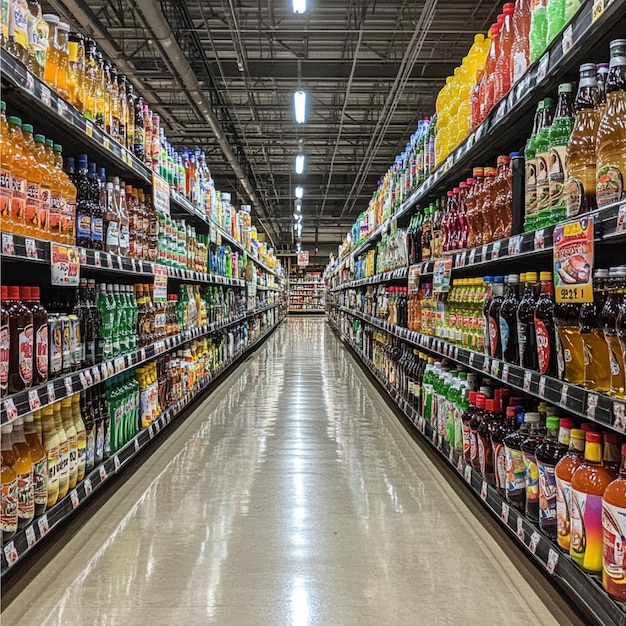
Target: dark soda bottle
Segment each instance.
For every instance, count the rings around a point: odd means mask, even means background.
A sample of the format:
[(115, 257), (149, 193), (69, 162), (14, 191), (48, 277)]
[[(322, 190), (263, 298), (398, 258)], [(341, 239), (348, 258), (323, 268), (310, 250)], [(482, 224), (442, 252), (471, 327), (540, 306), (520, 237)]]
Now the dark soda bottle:
[(556, 377), (558, 373), (557, 368), (557, 348), (556, 331), (554, 321), (554, 290), (551, 272), (540, 272), (541, 289), (534, 313), (534, 321), (537, 346), (537, 356), (538, 370), (540, 374)]
[(493, 280), (492, 297), (489, 309), (488, 324), (489, 335), (487, 339), (490, 345), (490, 356), (494, 358), (500, 358), (502, 355), (502, 345), (500, 340), (499, 313), (504, 300), (504, 277), (500, 276), (496, 276)]
[[(78, 160), (78, 168), (74, 176), (73, 181), (77, 191), (76, 208), (76, 242), (79, 247), (92, 248), (91, 225), (92, 214), (91, 191), (91, 186), (88, 177), (88, 160), (87, 155), (81, 154)], [(70, 159), (68, 159), (68, 168), (69, 164)]]
[(517, 319), (516, 315), (519, 304), (518, 292), (519, 284), (519, 277), (513, 274), (508, 276), (507, 286), (508, 285), (507, 293), (500, 309), (499, 316), (499, 331), (502, 357), (506, 362), (514, 364), (517, 363), (518, 354), (517, 325)]
[(492, 454), (494, 469), (495, 484), (498, 490), (503, 496), (506, 494), (507, 474), (506, 449), (504, 445), (504, 439), (515, 430), (516, 414), (515, 406), (510, 406), (506, 408), (506, 418), (495, 423), (491, 432)]
[(537, 370), (538, 368), (537, 362), (536, 339), (534, 321), (534, 311), (536, 306), (537, 292), (537, 275), (534, 271), (525, 274), (526, 278), (524, 292), (517, 311), (517, 334), (519, 355), (518, 364), (526, 369)]
[(526, 494), (525, 503), (525, 514), (530, 520), (538, 521), (539, 517), (539, 475), (536, 456), (536, 449), (542, 440), (540, 432), (540, 414), (537, 412), (530, 412), (525, 415), (524, 421), (528, 428), (527, 437), (521, 442), (521, 449), (523, 456), (525, 472), (525, 490)]

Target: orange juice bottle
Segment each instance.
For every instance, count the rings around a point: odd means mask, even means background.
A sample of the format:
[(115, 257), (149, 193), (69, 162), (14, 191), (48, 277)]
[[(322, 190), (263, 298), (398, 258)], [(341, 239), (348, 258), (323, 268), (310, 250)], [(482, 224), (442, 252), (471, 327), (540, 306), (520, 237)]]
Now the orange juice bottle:
[(33, 462), (30, 452), (30, 448), (24, 436), (23, 427), (23, 418), (19, 418), (13, 421), (13, 427), (12, 440), (15, 457), (13, 468), (17, 476), (18, 490), (18, 528), (24, 528), (33, 520), (35, 507), (34, 498), (33, 471)]
[(17, 117), (8, 117), (9, 131), (9, 142), (13, 148), (13, 157), (11, 173), (12, 187), (10, 218), (5, 225), (3, 220), (3, 229), (16, 234), (24, 234), (24, 216), (26, 207), (27, 187), (26, 175), (27, 165), (27, 159), (23, 153), (23, 139), (21, 125), (22, 127), (21, 119)]
[(3, 543), (7, 541), (14, 536), (17, 530), (17, 477), (15, 471), (13, 470), (14, 456), (12, 445), (12, 436), (13, 424), (2, 424), (1, 431), (0, 473), (2, 486), (0, 516), (0, 523), (1, 539)]
[(35, 149), (35, 156), (39, 172), (40, 188), (40, 200), (41, 204), (38, 221), (40, 231), (38, 236), (44, 239), (49, 239), (49, 217), (51, 201), (51, 176), (52, 172), (48, 169), (46, 149), (46, 140), (44, 136), (40, 134), (34, 135)]
[(64, 212), (63, 201), (63, 191), (61, 179), (56, 169), (55, 160), (55, 153), (52, 145), (46, 145), (47, 164), (47, 168), (49, 172), (49, 178), (51, 185), (51, 193), (50, 206), (48, 218), (48, 236), (51, 241), (59, 243), (63, 242), (61, 235), (61, 217)]
[(61, 194), (63, 211), (60, 221), (60, 231), (61, 241), (70, 245), (75, 245), (75, 218), (76, 188), (63, 168), (62, 147), (58, 144), (54, 144), (55, 166), (55, 172), (59, 179), (62, 195)]
[(35, 146), (33, 136), (33, 127), (29, 124), (22, 124), (22, 131), (24, 146), (23, 152), (26, 162), (26, 168), (25, 172), (27, 183), (27, 194), (24, 218), (24, 227), (27, 234), (35, 237), (39, 232), (39, 218), (41, 207), (41, 188), (40, 186), (41, 176), (35, 152)]
[(0, 160), (0, 224), (3, 230), (6, 230), (6, 226), (10, 219), (10, 214), (12, 187), (12, 180), (11, 173), (13, 157), (13, 148), (10, 141), (9, 134), (9, 126), (6, 117), (6, 102), (0, 101), (0, 153), (2, 157)]
[(68, 83), (67, 79), (68, 77), (69, 51), (69, 25), (64, 22), (59, 22), (57, 26), (57, 48), (58, 52), (57, 57), (56, 89), (60, 96), (66, 100), (69, 100)]
[(57, 33), (59, 21), (59, 16), (52, 14), (44, 14), (43, 18), (48, 26), (48, 44), (44, 69), (43, 80), (51, 88), (56, 90), (57, 79), (58, 54)]

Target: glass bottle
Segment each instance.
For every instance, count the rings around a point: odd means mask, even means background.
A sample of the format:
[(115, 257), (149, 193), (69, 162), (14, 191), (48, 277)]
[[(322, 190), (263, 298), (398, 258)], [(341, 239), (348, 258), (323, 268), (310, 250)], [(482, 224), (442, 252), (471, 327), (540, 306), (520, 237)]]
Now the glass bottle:
[(18, 529), (24, 528), (31, 523), (34, 517), (34, 507), (33, 460), (30, 454), (30, 448), (24, 436), (23, 425), (23, 418), (19, 417), (13, 421), (12, 444), (15, 457), (13, 467), (17, 477), (18, 488), (17, 492), (18, 500)]
[(69, 489), (70, 469), (70, 443), (63, 425), (63, 421), (61, 411), (61, 401), (57, 401), (52, 407), (53, 411), (53, 417), (59, 441), (59, 492), (58, 496), (59, 500), (65, 497)]
[(33, 372), (32, 366), (33, 362), (33, 317), (31, 312), (20, 300), (19, 287), (9, 286), (8, 291), (7, 310), (9, 318), (9, 342), (10, 348), (9, 365), (8, 388), (9, 393), (16, 393), (30, 388), (32, 384)]
[(525, 513), (528, 518), (535, 521), (539, 521), (539, 471), (537, 466), (536, 449), (542, 440), (540, 433), (540, 414), (537, 412), (527, 412), (524, 417), (524, 421), (527, 428), (526, 436), (520, 445), (524, 462), (525, 476)]
[(9, 362), (10, 356), (10, 342), (9, 315), (7, 306), (8, 296), (8, 288), (5, 284), (0, 287), (0, 380), (0, 397), (5, 397), (8, 393)]
[[(49, 370), (49, 347), (48, 324), (48, 314), (45, 308), (41, 305), (40, 298), (40, 287), (34, 287), (20, 288), (20, 293), (22, 301), (32, 314), (33, 320), (33, 385), (39, 385), (47, 382)], [(25, 289), (24, 294), (22, 297), (22, 289)]]
[(70, 31), (68, 39), (68, 86), (70, 101), (79, 112), (86, 113), (85, 103), (85, 83), (86, 61), (85, 38), (79, 33)]
[(608, 292), (600, 318), (602, 325), (604, 338), (608, 348), (611, 378), (610, 393), (621, 398), (625, 397), (625, 370), (624, 357), (617, 332), (616, 325), (622, 301), (626, 292), (626, 266), (612, 267), (609, 271)]
[(85, 38), (84, 42), (85, 48), (84, 90), (84, 113), (86, 118), (92, 122), (96, 122), (98, 72), (96, 52), (96, 44), (94, 40), (90, 38)]
[(78, 458), (77, 435), (72, 412), (72, 402), (71, 397), (66, 397), (61, 400), (61, 416), (62, 422), (68, 441), (69, 464), (68, 483), (68, 489), (73, 489), (76, 485), (78, 473)]
[(52, 507), (57, 501), (59, 497), (59, 481), (60, 465), (61, 461), (60, 456), (60, 440), (55, 423), (52, 404), (42, 409), (42, 441), (47, 457), (47, 467), (48, 479), (47, 488), (48, 492), (47, 503), (48, 508)]
[(549, 177), (550, 161), (550, 145), (549, 141), (550, 128), (552, 124), (552, 110), (553, 102), (551, 98), (545, 98), (544, 103), (539, 131), (535, 142), (537, 165), (537, 211), (540, 212), (550, 208), (550, 181)]
[(75, 394), (71, 396), (72, 416), (76, 433), (77, 455), (77, 483), (79, 483), (84, 479), (86, 471), (86, 449), (87, 435), (85, 426), (81, 416), (80, 403), (80, 394)]
[(558, 377), (571, 383), (578, 385), (583, 383), (585, 378), (585, 359), (583, 343), (579, 324), (581, 305), (575, 303), (563, 302), (554, 304), (554, 322), (560, 346), (557, 352), (557, 363)]
[(68, 44), (69, 32), (69, 25), (64, 22), (58, 22), (57, 27), (57, 47), (58, 53), (57, 60), (56, 83), (56, 91), (64, 100), (69, 100), (68, 85), (67, 78), (69, 54)]
[(517, 320), (516, 316), (519, 305), (518, 291), (519, 283), (519, 279), (518, 275), (513, 274), (508, 276), (507, 285), (507, 293), (500, 308), (499, 315), (499, 334), (501, 345), (501, 357), (509, 363), (516, 364), (519, 351), (518, 347)]
[(42, 15), (41, 6), (38, 0), (28, 0), (28, 6), (30, 13), (28, 21), (28, 46), (29, 50), (27, 66), (30, 71), (36, 76), (42, 80), (44, 74), (48, 44), (49, 30), (48, 25)]
[(540, 294), (535, 307), (534, 316), (535, 333), (537, 349), (537, 356), (538, 370), (540, 374), (556, 377), (558, 372), (557, 367), (557, 350), (558, 350), (554, 319), (554, 290), (551, 272), (540, 272)]
[(526, 143), (524, 152), (525, 162), (525, 231), (531, 231), (535, 229), (534, 223), (536, 218), (538, 201), (537, 190), (537, 150), (536, 145), (543, 115), (544, 101), (541, 101), (538, 105), (536, 110), (532, 132)]
[(46, 452), (35, 429), (33, 413), (28, 413), (24, 418), (23, 430), (26, 441), (29, 447), (31, 458), (33, 462), (34, 515), (37, 516), (42, 515), (46, 510), (48, 498), (48, 461)]

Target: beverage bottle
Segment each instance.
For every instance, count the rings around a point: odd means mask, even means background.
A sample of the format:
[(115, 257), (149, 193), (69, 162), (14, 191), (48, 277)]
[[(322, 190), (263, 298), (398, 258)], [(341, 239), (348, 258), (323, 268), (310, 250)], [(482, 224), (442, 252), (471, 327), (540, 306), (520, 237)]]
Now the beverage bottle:
[(521, 407), (513, 407), (516, 413), (514, 429), (507, 435), (503, 439), (505, 458), (506, 480), (506, 496), (508, 503), (521, 511), (524, 511), (525, 505), (525, 491), (526, 485), (524, 460), (521, 445), (526, 438), (527, 428), (524, 422), (524, 415)]
[(90, 183), (88, 177), (88, 159), (86, 154), (80, 154), (78, 162), (78, 168), (73, 181), (77, 191), (76, 210), (76, 245), (86, 248), (91, 248), (93, 243), (91, 235), (92, 231), (91, 223), (92, 221), (92, 207)]
[(550, 162), (550, 128), (552, 124), (552, 98), (545, 98), (539, 132), (535, 140), (536, 158), (537, 200), (537, 211), (540, 217), (543, 211), (550, 208), (550, 180), (549, 176)]
[(69, 24), (59, 21), (57, 25), (56, 41), (57, 45), (57, 53), (56, 82), (55, 89), (60, 96), (65, 100), (69, 100), (67, 77), (69, 54), (68, 46), (69, 30)]
[(91, 395), (91, 388), (80, 393), (80, 410), (85, 429), (85, 472), (88, 473), (93, 469), (95, 460), (96, 422), (95, 424), (93, 405)]
[(521, 443), (521, 449), (524, 463), (525, 477), (525, 513), (528, 518), (535, 521), (539, 521), (539, 471), (537, 466), (536, 449), (542, 441), (540, 430), (540, 414), (537, 412), (527, 412), (524, 417), (524, 421), (528, 429), (525, 438)]
[(481, 473), (483, 477), (489, 484), (494, 485), (496, 482), (494, 471), (494, 463), (493, 450), (491, 438), (491, 432), (502, 419), (500, 401), (492, 399), (485, 399), (485, 411), (481, 419), (477, 428), (478, 459)]
[(38, 0), (29, 0), (28, 5), (29, 11), (27, 33), (28, 31), (28, 55), (27, 68), (35, 75), (42, 80), (45, 67), (49, 31), (48, 26), (43, 18), (40, 4)]
[(79, 33), (70, 31), (68, 39), (68, 63), (67, 78), (70, 101), (81, 113), (85, 113), (85, 70), (86, 62), (84, 37)]
[(570, 520), (571, 524), (570, 557), (585, 570), (592, 572), (602, 572), (602, 497), (606, 488), (612, 480), (611, 474), (603, 467), (602, 458), (602, 434), (597, 432), (586, 432), (586, 438), (584, 460), (574, 472), (571, 481), (571, 499)]
[(101, 319), (98, 361), (107, 361), (113, 357), (113, 339), (115, 315), (111, 294), (112, 290), (112, 285), (100, 284), (99, 289), (97, 304)]
[(40, 230), (45, 227), (45, 224), (40, 224), (41, 212), (41, 188), (40, 183), (42, 175), (35, 153), (35, 146), (33, 136), (33, 127), (29, 124), (22, 124), (23, 146), (23, 155), (25, 159), (25, 172), (27, 185), (26, 202), (24, 212), (24, 229), (27, 234), (37, 236), (41, 236)]
[(619, 39), (611, 42), (610, 46), (611, 52), (610, 67), (606, 82), (606, 108), (598, 127), (596, 142), (597, 161), (596, 180), (596, 196), (598, 207), (602, 207), (621, 200), (625, 197), (624, 192), (624, 178), (626, 174), (626, 132), (624, 124), (624, 119), (626, 111), (626, 39)]
[(48, 325), (48, 313), (41, 304), (40, 299), (40, 291), (39, 287), (20, 287), (20, 297), (23, 303), (31, 312), (33, 319), (33, 385), (36, 386), (47, 382), (49, 369), (48, 358), (49, 348)]
[(0, 215), (3, 230), (7, 232), (11, 231), (10, 224), (12, 223), (11, 208), (12, 183), (13, 156), (15, 151), (9, 133), (9, 126), (6, 116), (6, 103), (0, 100), (0, 149), (2, 154), (2, 158), (0, 164)]
[(76, 433), (77, 461), (77, 483), (79, 483), (85, 478), (86, 462), (86, 431), (85, 426), (81, 417), (80, 402), (80, 394), (75, 394), (71, 396), (71, 411), (72, 419)]
[(569, 446), (567, 453), (556, 464), (555, 470), (557, 489), (557, 543), (564, 551), (569, 552), (570, 548), (571, 515), (571, 479), (574, 472), (583, 462), (584, 458), (585, 438), (585, 431), (572, 428), (573, 421), (566, 418), (560, 420), (559, 442)]
[(623, 538), (626, 534), (626, 444), (623, 444), (621, 450), (621, 463), (619, 476), (608, 485), (604, 492), (602, 502), (603, 547), (602, 578), (604, 589), (612, 596), (622, 602), (626, 600), (626, 564), (623, 558)]
[(495, 239), (496, 223), (497, 219), (496, 214), (496, 179), (497, 169), (492, 167), (484, 167), (484, 178), (482, 192), (481, 205), (482, 227), (481, 231), (483, 244), (491, 242)]
[(100, 183), (97, 175), (95, 163), (89, 161), (88, 166), (89, 197), (91, 208), (91, 247), (95, 250), (103, 250), (104, 225), (103, 214), (103, 208), (100, 204)]
[(467, 249), (468, 232), (467, 211), (467, 195), (469, 190), (468, 187), (467, 182), (463, 181), (459, 185), (459, 202), (457, 215), (458, 217), (458, 226), (459, 234), (457, 240), (457, 249)]
[(553, 540), (557, 539), (557, 488), (556, 465), (567, 452), (569, 443), (569, 432), (573, 425), (573, 421), (569, 420), (565, 421), (564, 428), (568, 435), (561, 435), (559, 417), (547, 417), (546, 424), (547, 433), (542, 443), (537, 446), (535, 453), (539, 475), (539, 524), (542, 531)]
[(599, 120), (596, 109), (599, 96), (594, 63), (580, 65), (580, 78), (575, 103), (576, 114), (572, 131), (565, 152), (565, 181), (564, 198), (568, 217), (573, 217), (596, 208), (596, 137)]
[(76, 292), (75, 305), (74, 303), (73, 313), (78, 319), (79, 329), (80, 355), (79, 359), (80, 367), (84, 367), (88, 364), (87, 359), (87, 338), (90, 334), (90, 319), (86, 301), (87, 279), (81, 278), (79, 283), (79, 287)]
[[(550, 155), (549, 178), (551, 214), (553, 224), (561, 221), (566, 217), (564, 188), (566, 153), (568, 143), (574, 127), (574, 106), (572, 98), (572, 83), (562, 83), (558, 89), (558, 98), (553, 122), (549, 134)], [(548, 6), (552, 5), (551, 1)]]
[(592, 303), (583, 303), (580, 310), (579, 323), (581, 339), (583, 344), (584, 366), (584, 386), (588, 389), (604, 392), (609, 391), (611, 380), (609, 348), (604, 339), (603, 327), (601, 319), (602, 312), (606, 298), (606, 284), (609, 277), (609, 271), (605, 269), (594, 270), (593, 283), (594, 299)]
[(12, 0), (8, 7), (8, 32), (7, 51), (23, 63), (27, 64), (29, 50), (28, 41), (28, 23), (30, 14), (26, 0)]
[(8, 388), (9, 393), (14, 393), (31, 388), (33, 375), (33, 316), (29, 309), (21, 302), (20, 297), (19, 287), (8, 287), (7, 311), (9, 318), (9, 344), (10, 348), (9, 363)]
[(533, 63), (542, 55), (546, 48), (547, 44), (547, 21), (546, 10), (547, 0), (532, 0), (531, 5), (531, 16), (529, 36), (530, 50), (530, 62)]
[(488, 312), (488, 334), (484, 339), (489, 342), (489, 353), (492, 358), (501, 358), (502, 354), (502, 344), (500, 338), (500, 327), (499, 316), (501, 307), (504, 300), (504, 277), (500, 276), (493, 277), (492, 296)]
[(114, 188), (116, 196), (119, 219), (119, 254), (127, 257), (130, 244), (130, 235), (128, 211), (126, 203), (125, 192), (125, 187), (123, 181), (120, 185), (119, 177), (114, 177)]
[(515, 6), (512, 2), (504, 4), (503, 9), (504, 18), (499, 35), (499, 51), (496, 63), (494, 82), (494, 104), (507, 94), (511, 86), (511, 64), (512, 48), (514, 35), (513, 18), (515, 10)]
[(549, 45), (561, 31), (565, 24), (565, 8), (566, 0), (549, 0), (546, 4), (546, 45)]
[(504, 497), (507, 492), (507, 452), (504, 443), (504, 439), (515, 431), (516, 427), (516, 411), (514, 406), (508, 406), (505, 411), (506, 419), (498, 421), (491, 432), (492, 453), (494, 468), (495, 483), (498, 490)]
[(509, 363), (516, 364), (519, 352), (517, 330), (517, 310), (519, 306), (519, 296), (518, 292), (519, 284), (519, 277), (513, 274), (508, 276), (507, 283), (507, 293), (500, 307), (498, 324), (499, 326), (499, 335), (501, 346), (500, 352), (503, 359)]
[(512, 200), (510, 170), (510, 156), (503, 155), (498, 157), (496, 175), (494, 182), (495, 194), (493, 206), (493, 239), (497, 240), (501, 239), (511, 233), (512, 219)]
[(52, 407), (55, 426), (59, 440), (59, 500), (63, 498), (67, 493), (69, 488), (70, 468), (70, 443), (63, 425), (61, 410), (61, 401), (57, 401)]
[(500, 47), (500, 25), (497, 23), (492, 25), (491, 30), (491, 44), (485, 64), (485, 69), (482, 81), (480, 94), (481, 100), (481, 120), (485, 119), (493, 107), (496, 102), (495, 97), (495, 91), (496, 69)]
[(1, 426), (0, 431), (1, 435), (0, 440), (0, 475), (2, 486), (0, 509), (0, 527), (2, 542), (5, 543), (13, 537), (17, 531), (18, 515), (18, 496), (17, 475), (13, 468), (14, 462), (14, 456), (12, 444), (12, 439), (13, 423), (8, 423)]
[(554, 304), (554, 320), (559, 346), (557, 350), (557, 367), (558, 377), (573, 384), (583, 384), (585, 377), (585, 357), (579, 322), (580, 317), (581, 305), (575, 303), (563, 302)]
[(607, 431), (603, 433), (603, 466), (611, 475), (613, 480), (618, 477), (620, 466), (620, 446), (622, 441), (622, 437), (619, 433), (611, 431)]
[(51, 190), (52, 184), (51, 180), (53, 173), (48, 164), (48, 156), (46, 148), (46, 138), (42, 135), (38, 134), (34, 136), (34, 155), (38, 172), (39, 186), (39, 206), (38, 210), (30, 219), (30, 223), (37, 237), (45, 239), (49, 239), (49, 218), (51, 206)]
[(603, 330), (604, 338), (608, 348), (611, 378), (610, 389), (611, 394), (620, 397), (624, 397), (625, 387), (625, 374), (624, 359), (616, 328), (616, 324), (619, 313), (620, 305), (624, 297), (626, 282), (626, 266), (610, 267), (607, 295), (600, 318)]
[(106, 200), (103, 217), (105, 237), (104, 245), (106, 251), (115, 254), (119, 254), (119, 234), (120, 218), (117, 206), (117, 197), (115, 193), (113, 182), (107, 182), (105, 194)]
[(8, 120), (9, 131), (8, 144), (13, 147), (13, 157), (11, 167), (11, 180), (12, 186), (10, 215), (6, 225), (3, 218), (3, 229), (18, 234), (27, 234), (25, 226), (25, 217), (27, 197), (27, 176), (29, 172), (30, 162), (29, 156), (25, 150), (21, 119), (12, 115)]
[(536, 339), (538, 370), (540, 374), (551, 376), (557, 376), (557, 347), (554, 317), (554, 290), (551, 272), (540, 272), (540, 294), (535, 307), (534, 316), (535, 335)]
[(510, 75), (510, 84), (513, 85), (524, 75), (530, 63), (530, 49), (529, 36), (531, 21), (531, 0), (516, 0), (513, 18), (513, 42), (511, 48)]
[(59, 435), (57, 431), (52, 405), (42, 408), (42, 430), (43, 446), (46, 452), (48, 461), (47, 465), (48, 481), (47, 485), (48, 491), (47, 507), (50, 508), (56, 503), (59, 497), (60, 463), (61, 465), (60, 449), (61, 443)]
[(0, 397), (6, 396), (8, 392), (9, 365), (10, 355), (10, 334), (9, 325), (8, 300), (8, 289), (5, 284), (0, 287), (1, 294), (0, 299)]
[(84, 113), (86, 118), (92, 122), (96, 121), (98, 79), (98, 75), (96, 51), (96, 43), (92, 38), (86, 37), (84, 40), (85, 56), (84, 79)]
[(525, 162), (525, 230), (530, 231), (535, 229), (535, 220), (537, 212), (537, 155), (536, 144), (543, 114), (544, 103), (542, 100), (538, 105), (535, 115), (532, 134), (527, 141), (524, 152)]
[(609, 72), (609, 64), (605, 63), (596, 64), (596, 78), (598, 89), (598, 96), (597, 100), (596, 111), (599, 123), (602, 119), (606, 110), (606, 105), (607, 101), (606, 96), (606, 83)]
[(59, 243), (63, 243), (61, 232), (61, 221), (65, 214), (64, 201), (64, 187), (55, 162), (54, 146), (52, 151), (47, 150), (48, 161), (47, 164), (51, 189), (50, 206), (48, 216), (48, 231), (50, 240)]
[(476, 410), (472, 415), (469, 423), (470, 433), (470, 461), (475, 470), (481, 471), (481, 465), (479, 451), (479, 439), (478, 430), (485, 412), (486, 402), (486, 396), (479, 392), (476, 396)]
[(43, 514), (47, 506), (48, 496), (48, 459), (34, 425), (34, 418), (32, 413), (28, 413), (24, 418), (23, 423), (23, 430), (25, 439), (29, 447), (30, 455), (33, 462), (33, 479), (34, 501), (34, 515), (38, 516)]
[(72, 402), (71, 397), (66, 397), (61, 400), (61, 418), (68, 442), (69, 459), (68, 488), (73, 489), (76, 485), (78, 473), (78, 458), (77, 435), (72, 412)]
[(13, 421), (12, 443), (14, 455), (13, 469), (17, 477), (18, 521), (18, 529), (23, 528), (30, 524), (34, 517), (34, 495), (33, 472), (33, 461), (30, 454), (30, 448), (24, 436), (23, 427), (23, 418), (19, 417)]

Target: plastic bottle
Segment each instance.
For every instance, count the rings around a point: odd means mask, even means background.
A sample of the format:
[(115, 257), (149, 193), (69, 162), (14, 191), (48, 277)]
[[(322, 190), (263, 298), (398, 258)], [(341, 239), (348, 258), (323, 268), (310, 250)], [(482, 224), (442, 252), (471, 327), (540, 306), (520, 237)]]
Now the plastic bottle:
[(68, 442), (69, 458), (68, 489), (72, 489), (76, 486), (78, 473), (78, 458), (77, 435), (72, 412), (72, 402), (71, 397), (66, 397), (61, 400), (61, 418)]
[(9, 423), (2, 425), (0, 431), (1, 435), (0, 440), (1, 449), (0, 454), (0, 474), (2, 486), (0, 509), (0, 528), (3, 544), (11, 539), (15, 534), (17, 530), (18, 518), (18, 495), (17, 474), (13, 468), (14, 462), (14, 454), (12, 444), (12, 437), (13, 425)]
[(61, 402), (58, 401), (52, 406), (54, 423), (56, 428), (59, 444), (59, 467), (58, 471), (59, 475), (59, 491), (58, 496), (59, 500), (66, 496), (69, 488), (70, 468), (70, 443), (64, 428), (61, 412)]
[(493, 288), (491, 301), (488, 314), (488, 336), (485, 337), (485, 342), (489, 344), (489, 353), (492, 358), (501, 358), (502, 354), (502, 343), (500, 340), (500, 328), (499, 321), (500, 309), (504, 300), (504, 277), (500, 276), (493, 277)]
[(18, 500), (18, 529), (23, 528), (30, 524), (34, 517), (34, 495), (33, 472), (33, 460), (30, 454), (30, 448), (24, 436), (23, 427), (23, 418), (19, 417), (13, 421), (12, 442), (14, 454), (14, 459), (13, 468), (17, 477), (18, 488), (17, 492)]
[(503, 155), (498, 157), (497, 162), (497, 174), (494, 182), (495, 188), (494, 217), (494, 225), (493, 239), (497, 241), (511, 234), (512, 224), (512, 197), (510, 165), (511, 159), (508, 155)]
[(610, 394), (623, 398), (625, 394), (625, 369), (624, 357), (616, 328), (616, 324), (626, 288), (626, 266), (610, 267), (607, 295), (600, 317), (605, 341), (608, 347), (611, 377)]
[(55, 422), (52, 405), (42, 408), (42, 442), (47, 455), (47, 466), (48, 480), (47, 487), (48, 493), (47, 504), (48, 508), (52, 507), (57, 501), (59, 497), (60, 451), (60, 441)]
[(540, 272), (540, 279), (541, 283), (540, 294), (535, 307), (534, 316), (535, 333), (536, 337), (538, 370), (540, 374), (551, 376), (557, 376), (557, 348), (554, 319), (554, 289), (551, 272)]
[(536, 153), (537, 205), (538, 219), (542, 220), (550, 216), (550, 179), (549, 175), (550, 165), (550, 128), (552, 124), (552, 98), (545, 98), (541, 119), (540, 128), (535, 140), (535, 145)]
[(574, 127), (574, 106), (572, 98), (572, 83), (564, 83), (559, 85), (558, 92), (558, 98), (553, 122), (549, 132), (550, 159), (549, 164), (549, 191), (552, 223), (557, 223), (564, 220), (567, 214), (565, 199), (564, 188), (566, 165), (566, 156), (567, 146)]
[(0, 297), (0, 397), (5, 397), (8, 393), (9, 364), (10, 358), (10, 338), (8, 304), (8, 286), (2, 285), (0, 289), (1, 296)]
[(540, 414), (537, 412), (529, 412), (524, 415), (524, 420), (527, 430), (526, 438), (521, 442), (521, 449), (524, 462), (525, 474), (525, 513), (528, 518), (538, 522), (539, 518), (539, 471), (537, 466), (536, 449), (542, 440), (540, 433)]
[(531, 0), (516, 0), (513, 18), (513, 42), (511, 47), (510, 74), (510, 83), (512, 87), (525, 74), (530, 62), (530, 51), (529, 36), (531, 20)]
[(566, 0), (548, 0), (546, 4), (546, 45), (549, 45), (561, 31), (565, 24), (565, 8)]
[(515, 8), (514, 3), (506, 3), (503, 7), (503, 12), (504, 18), (499, 35), (499, 53), (497, 59), (495, 71), (494, 90), (494, 104), (507, 94), (511, 86), (511, 65), (512, 47), (514, 39), (514, 34), (513, 19)]
[(3, 229), (16, 234), (27, 234), (25, 226), (25, 216), (27, 196), (27, 176), (29, 165), (29, 160), (27, 155), (24, 150), (24, 141), (22, 131), (22, 123), (20, 118), (12, 116), (7, 119), (9, 127), (9, 134), (8, 143), (13, 147), (13, 156), (11, 174), (12, 185), (11, 206), (10, 217), (6, 224), (3, 219)]
[(7, 311), (9, 318), (9, 341), (10, 349), (8, 383), (8, 393), (14, 393), (31, 388), (33, 376), (33, 317), (31, 312), (20, 300), (19, 287), (8, 287)]
[(500, 25), (496, 23), (491, 26), (491, 46), (485, 64), (485, 70), (483, 76), (480, 93), (481, 103), (481, 121), (485, 119), (495, 104), (494, 94), (495, 84), (495, 75), (498, 58), (499, 47)]
[(527, 141), (524, 152), (525, 162), (525, 230), (530, 231), (535, 229), (535, 225), (537, 210), (537, 163), (536, 144), (543, 114), (544, 102), (542, 101), (538, 104), (534, 119), (533, 130)]
[(24, 418), (24, 435), (30, 451), (31, 458), (33, 462), (33, 480), (35, 516), (38, 516), (44, 513), (47, 506), (48, 496), (48, 461), (46, 452), (35, 429), (33, 414), (29, 412)]
[(49, 31), (48, 26), (42, 16), (41, 7), (38, 0), (29, 0), (28, 3), (30, 14), (28, 22), (28, 56), (27, 67), (34, 75), (41, 79), (44, 73), (48, 43), (48, 37)]
[(30, 14), (26, 0), (12, 0), (9, 6), (8, 37), (7, 46), (7, 51), (26, 65), (28, 58), (28, 22)]
[(531, 18), (529, 35), (530, 49), (530, 62), (533, 63), (544, 53), (547, 45), (547, 19), (546, 10), (547, 0), (532, 0), (531, 5)]

